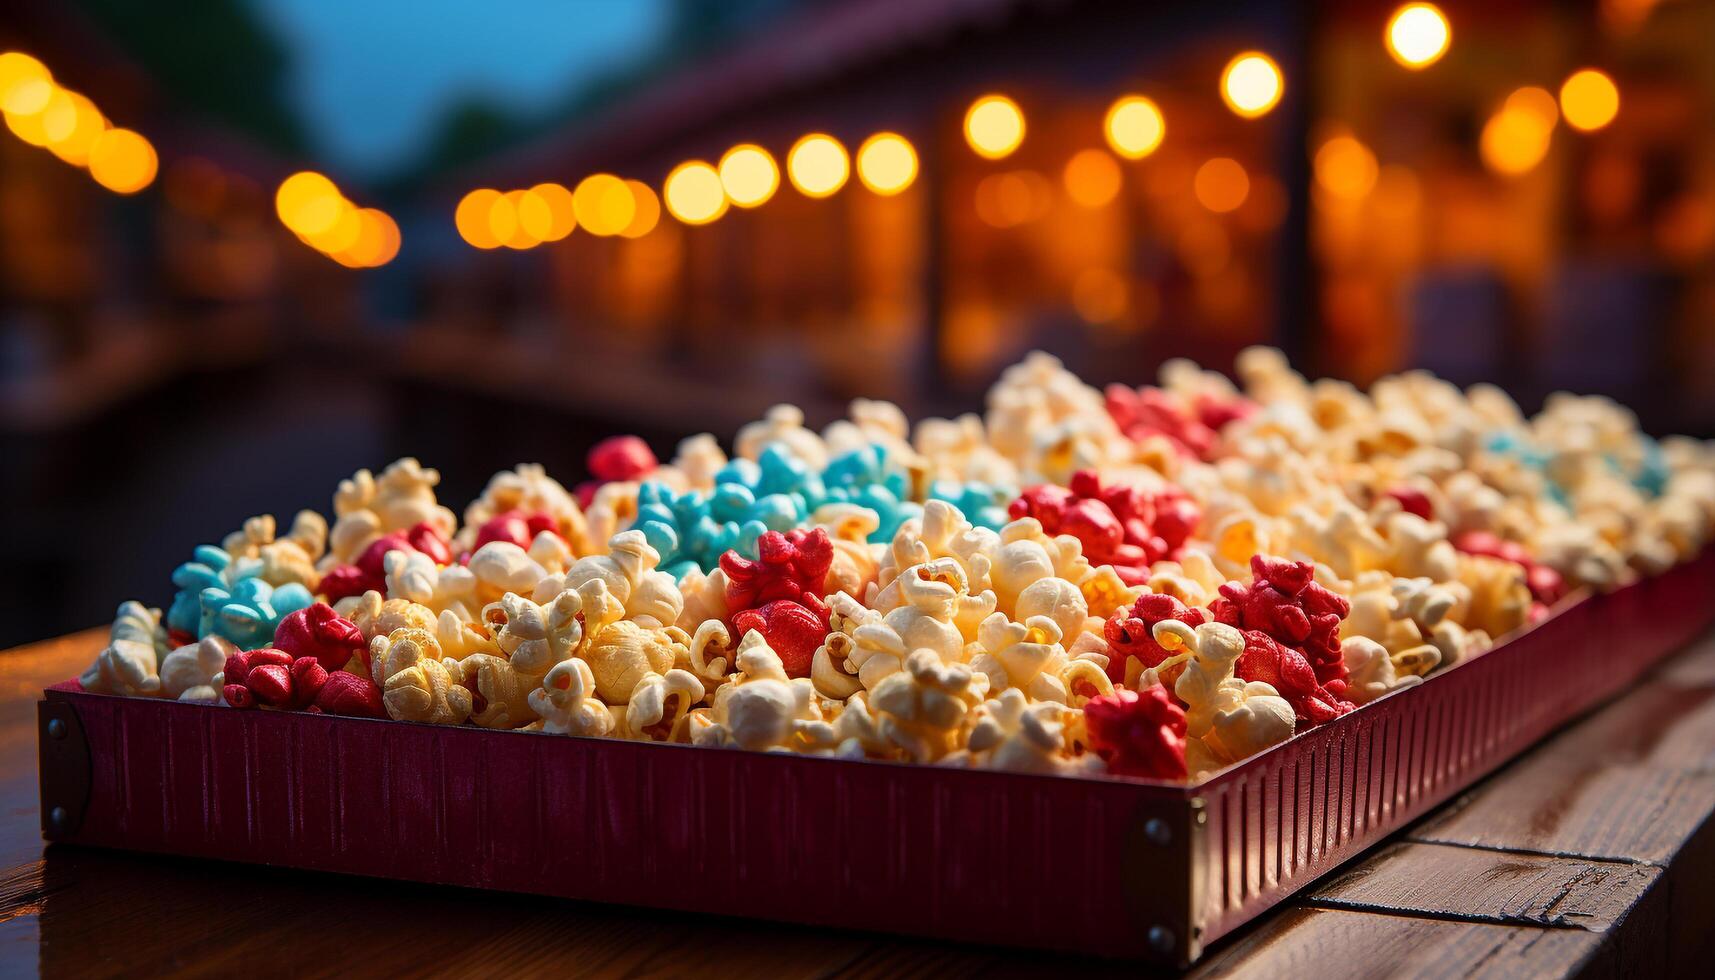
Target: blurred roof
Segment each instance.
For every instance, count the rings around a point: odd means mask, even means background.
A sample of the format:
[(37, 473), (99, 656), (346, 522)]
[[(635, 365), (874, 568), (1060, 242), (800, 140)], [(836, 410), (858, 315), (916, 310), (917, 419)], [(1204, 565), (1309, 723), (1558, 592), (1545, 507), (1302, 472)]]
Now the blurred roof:
[(474, 181), (528, 183), (550, 169), (587, 169), (643, 155), (712, 121), (779, 93), (814, 87), (907, 47), (937, 47), (961, 31), (1001, 27), (1022, 7), (1053, 8), (1069, 6), (1074, 0), (831, 0), (802, 6), (711, 54), (697, 58), (544, 138), (484, 161), (480, 177), (467, 169), (451, 176), (449, 192), (461, 193)]

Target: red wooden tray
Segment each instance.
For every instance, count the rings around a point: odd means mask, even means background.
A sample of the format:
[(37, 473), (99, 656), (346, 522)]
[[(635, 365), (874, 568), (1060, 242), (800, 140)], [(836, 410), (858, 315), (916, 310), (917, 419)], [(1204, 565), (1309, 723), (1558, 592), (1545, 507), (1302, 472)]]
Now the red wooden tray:
[(991, 943), (1189, 964), (1216, 940), (1480, 778), (1559, 725), (1625, 686), (1715, 620), (1715, 551), (1660, 576), (1607, 595), (1580, 598), (1493, 649), (1191, 786), (1132, 779), (1043, 777), (259, 711), (89, 694), (72, 681), (49, 688), (39, 706), (43, 832), (53, 841)]

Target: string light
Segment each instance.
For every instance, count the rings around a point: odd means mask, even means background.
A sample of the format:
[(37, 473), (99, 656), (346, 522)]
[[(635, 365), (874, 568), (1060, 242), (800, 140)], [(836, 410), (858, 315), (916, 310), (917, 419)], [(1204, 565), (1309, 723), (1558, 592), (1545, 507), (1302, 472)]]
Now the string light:
[(549, 211), (549, 221), (541, 237), (543, 242), (557, 242), (569, 236), (577, 226), (577, 220), (573, 193), (561, 184), (549, 182), (534, 185), (528, 192), (541, 202)]
[(1420, 70), (1433, 64), (1443, 56), (1450, 46), (1451, 34), (1449, 22), (1441, 10), (1432, 3), (1409, 3), (1397, 9), (1389, 20), (1385, 33), (1386, 47), (1397, 62), (1408, 69)]
[(455, 225), (462, 239), (475, 248), (490, 250), (500, 247), (501, 239), (494, 233), (489, 221), (489, 215), (502, 196), (498, 190), (487, 188), (470, 191), (462, 198), (455, 211)]
[[(282, 223), (308, 245), (349, 268), (382, 266), (396, 255), (400, 246), (400, 237), (396, 222), (378, 209), (357, 207), (343, 195), (329, 178), (314, 171), (301, 171), (291, 175), (281, 182), (275, 193), (275, 210)], [(101, 143), (99, 139), (91, 154), (93, 174)], [(114, 130), (102, 135), (104, 139), (123, 130)]]
[(824, 198), (836, 193), (849, 179), (850, 163), (845, 149), (839, 141), (826, 134), (814, 133), (801, 138), (788, 153), (787, 170), (793, 185), (808, 198)]
[(647, 184), (637, 180), (626, 180), (626, 185), (631, 192), (634, 204), (634, 212), (631, 222), (618, 233), (623, 237), (635, 239), (646, 235), (655, 228), (659, 221), (661, 209), (660, 201), (654, 192)]
[(1138, 160), (1148, 156), (1158, 148), (1165, 136), (1165, 120), (1158, 106), (1149, 98), (1137, 95), (1120, 97), (1109, 109), (1104, 120), (1104, 130), (1108, 143), (1115, 153), (1128, 160)]
[(1574, 72), (1561, 86), (1559, 102), (1560, 110), (1569, 125), (1578, 130), (1588, 132), (1604, 128), (1617, 116), (1620, 103), (1618, 88), (1608, 74), (1596, 69), (1589, 68)]
[(718, 166), (719, 178), (726, 197), (736, 206), (747, 209), (760, 206), (773, 196), (779, 186), (779, 170), (772, 156), (763, 148), (754, 144), (739, 144), (728, 150), (721, 159)]
[(1282, 75), (1276, 63), (1266, 54), (1253, 51), (1240, 54), (1230, 61), (1222, 73), (1221, 90), (1224, 99), (1231, 110), (1243, 118), (1258, 118), (1273, 109), (1281, 99), (1284, 87)]
[(872, 192), (886, 196), (900, 193), (912, 184), (918, 172), (918, 160), (914, 148), (903, 136), (888, 131), (871, 135), (860, 147), (857, 157), (857, 167), (860, 180)]
[(158, 159), (155, 150), (146, 138), (128, 129), (110, 129), (96, 137), (89, 148), (88, 165), (92, 177), (105, 188), (119, 194), (133, 194), (147, 187), (156, 178)]
[(635, 213), (635, 205), (630, 191), (623, 180), (611, 174), (599, 173), (581, 180), (572, 194), (578, 224), (593, 235), (602, 237), (616, 235), (630, 225)]
[(681, 164), (671, 172), (664, 183), (662, 195), (669, 213), (687, 225), (700, 225), (715, 221), (726, 212), (728, 201), (719, 173), (708, 163), (698, 160)]
[(1022, 143), (1026, 128), (1023, 114), (1017, 103), (1004, 95), (992, 94), (979, 97), (969, 108), (964, 119), (964, 129), (968, 143), (978, 155), (991, 160), (998, 160), (1010, 154)]

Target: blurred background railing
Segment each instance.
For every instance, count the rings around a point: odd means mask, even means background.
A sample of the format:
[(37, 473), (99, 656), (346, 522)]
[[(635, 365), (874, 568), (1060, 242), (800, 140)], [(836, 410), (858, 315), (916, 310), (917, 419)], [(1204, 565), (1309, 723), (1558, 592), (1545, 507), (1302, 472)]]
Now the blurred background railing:
[(445, 498), (462, 505), (494, 469), (532, 459), (573, 480), (589, 444), (611, 431), (636, 431), (666, 454), (678, 437), (706, 429), (724, 438), (773, 402), (796, 401), (819, 426), (856, 394), (892, 398), (914, 416), (972, 409), (1000, 369), (1034, 347), (1052, 351), (1093, 382), (1146, 380), (1171, 355), (1223, 366), (1246, 344), (1279, 344), (1307, 371), (1365, 381), (1408, 366), (1503, 383), (1529, 407), (1555, 387), (1607, 393), (1633, 404), (1650, 430), (1715, 433), (1715, 1), (1447, 2), (1427, 10), (1373, 2), (1145, 4), (1091, 0), (640, 0), (636, 3), (338, 4), (321, 0), (196, 0), (166, 8), (116, 0), (10, 4), (0, 34), (0, 90), (11, 135), (0, 138), (0, 523), (5, 644), (105, 620), (116, 595), (164, 599), (171, 565), (255, 512), (326, 506), (337, 478), (408, 452), (443, 470)]

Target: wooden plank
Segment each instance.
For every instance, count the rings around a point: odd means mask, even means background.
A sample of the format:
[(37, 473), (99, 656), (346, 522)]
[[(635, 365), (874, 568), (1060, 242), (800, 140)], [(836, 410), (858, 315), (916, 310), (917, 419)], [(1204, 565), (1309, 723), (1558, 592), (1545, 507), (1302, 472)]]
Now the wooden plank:
[(1602, 932), (1614, 926), (1662, 874), (1653, 866), (1550, 857), (1435, 844), (1401, 843), (1392, 845), (1315, 888), (1300, 901), (1315, 906), (1550, 928), (1576, 928)]
[(1408, 833), (1410, 840), (1619, 861), (1666, 864), (1715, 808), (1715, 643), (1704, 642), (1665, 672), (1645, 679), (1635, 690), (1582, 723), (1551, 739)]
[(1342, 980), (1383, 976), (1442, 977), (1544, 977), (1570, 974), (1602, 950), (1601, 934), (1578, 929), (1549, 929), (1298, 906), (1273, 916), (1232, 945), (1208, 957), (1190, 976), (1246, 978), (1312, 977), (1316, 980)]

